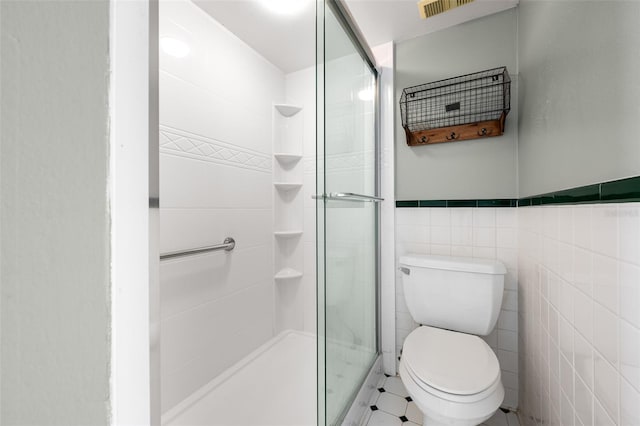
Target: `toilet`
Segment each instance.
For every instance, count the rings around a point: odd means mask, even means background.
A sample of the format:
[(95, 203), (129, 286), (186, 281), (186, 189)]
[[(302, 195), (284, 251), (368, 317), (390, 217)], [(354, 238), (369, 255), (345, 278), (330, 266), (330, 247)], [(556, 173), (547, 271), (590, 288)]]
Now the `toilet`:
[(499, 261), (429, 255), (407, 255), (400, 257), (399, 263), (406, 302), (411, 316), (420, 326), (409, 334), (404, 343), (399, 369), (401, 379), (412, 399), (423, 413), (425, 426), (476, 426), (490, 418), (499, 407), (504, 398), (504, 388), (502, 384), (498, 359), (492, 350), (480, 336), (487, 336), (495, 326), (501, 307), (506, 269)]

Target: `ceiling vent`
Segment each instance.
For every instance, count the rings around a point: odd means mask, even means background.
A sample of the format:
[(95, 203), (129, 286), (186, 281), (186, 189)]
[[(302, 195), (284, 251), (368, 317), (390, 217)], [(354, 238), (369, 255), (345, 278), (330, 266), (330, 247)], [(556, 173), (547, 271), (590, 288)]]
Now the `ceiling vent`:
[(472, 2), (474, 0), (420, 0), (418, 3), (420, 14), (422, 19), (426, 19), (433, 16), (458, 7)]

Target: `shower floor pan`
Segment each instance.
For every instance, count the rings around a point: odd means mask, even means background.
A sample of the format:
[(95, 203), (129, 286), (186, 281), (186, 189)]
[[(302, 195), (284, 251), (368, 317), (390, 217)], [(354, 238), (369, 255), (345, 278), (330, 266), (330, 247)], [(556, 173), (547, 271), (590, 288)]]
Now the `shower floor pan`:
[(162, 426), (222, 425), (227, 426), (308, 426), (316, 425), (316, 335), (294, 331), (285, 331), (266, 343), (221, 375), (194, 393), (162, 416)]

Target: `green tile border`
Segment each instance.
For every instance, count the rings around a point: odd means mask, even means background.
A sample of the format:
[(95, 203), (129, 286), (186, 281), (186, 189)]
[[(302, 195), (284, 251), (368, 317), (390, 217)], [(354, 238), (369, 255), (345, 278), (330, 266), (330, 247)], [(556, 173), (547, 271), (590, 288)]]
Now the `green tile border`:
[(408, 208), (419, 207), (419, 203), (416, 199), (416, 201), (396, 201), (396, 208)]
[(446, 200), (420, 200), (419, 203), (419, 207), (446, 207)]
[(477, 200), (450, 200), (448, 201), (447, 202), (447, 207), (477, 207)]
[(635, 177), (626, 179), (604, 183), (600, 185), (600, 200), (603, 202), (617, 202), (622, 199), (627, 200), (629, 202), (640, 201), (640, 177)]
[(432, 207), (443, 208), (447, 207), (451, 208), (472, 207), (517, 207), (517, 199), (484, 199), (480, 200), (418, 200), (396, 201), (396, 208), (415, 207)]
[(640, 202), (640, 176), (630, 178), (579, 187), (536, 196), (518, 199), (518, 207), (555, 204), (565, 205), (584, 204), (615, 203), (636, 202)]
[(640, 202), (640, 176), (584, 186), (520, 199), (489, 199), (467, 200), (424, 200), (396, 201), (396, 207), (447, 207), (451, 208), (460, 207), (520, 207), (556, 204), (564, 205), (610, 203)]
[(478, 207), (517, 207), (517, 199), (492, 199), (490, 200), (478, 200)]

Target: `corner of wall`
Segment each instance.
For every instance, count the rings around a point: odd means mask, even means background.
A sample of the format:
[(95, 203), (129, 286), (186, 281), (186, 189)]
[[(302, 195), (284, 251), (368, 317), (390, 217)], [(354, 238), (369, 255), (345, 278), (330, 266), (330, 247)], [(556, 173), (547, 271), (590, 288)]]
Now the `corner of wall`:
[(378, 66), (381, 70), (379, 77), (379, 100), (380, 110), (379, 115), (380, 171), (380, 196), (386, 200), (381, 204), (380, 227), (380, 244), (381, 248), (380, 257), (380, 315), (381, 319), (379, 324), (381, 340), (380, 345), (383, 356), (383, 368), (386, 374), (396, 375), (397, 365), (395, 344), (396, 340), (395, 257), (395, 191), (394, 128), (395, 122), (394, 118), (395, 104), (394, 100), (395, 68), (395, 49), (392, 41), (383, 45), (377, 46), (373, 50)]
[[(159, 420), (159, 406), (151, 406), (150, 384), (159, 384), (158, 371), (150, 371), (151, 336), (150, 331), (150, 292), (154, 275), (150, 273), (150, 257), (155, 253), (150, 243), (149, 169), (150, 165), (149, 145), (158, 143), (151, 138), (150, 130), (153, 125), (149, 103), (150, 67), (150, 4), (145, 2), (124, 2), (110, 1), (110, 85), (109, 89), (110, 153), (109, 187), (111, 230), (110, 240), (111, 258), (111, 361), (110, 382), (111, 424), (151, 424), (151, 418)], [(154, 349), (159, 352), (159, 342), (155, 342)]]

